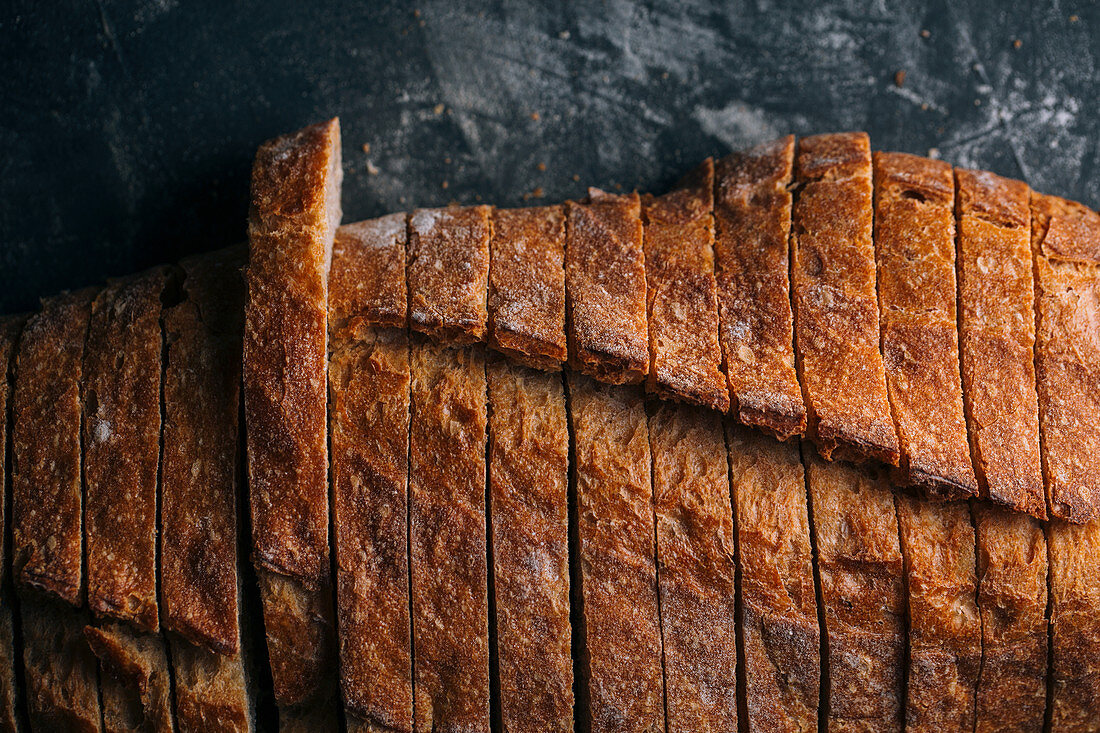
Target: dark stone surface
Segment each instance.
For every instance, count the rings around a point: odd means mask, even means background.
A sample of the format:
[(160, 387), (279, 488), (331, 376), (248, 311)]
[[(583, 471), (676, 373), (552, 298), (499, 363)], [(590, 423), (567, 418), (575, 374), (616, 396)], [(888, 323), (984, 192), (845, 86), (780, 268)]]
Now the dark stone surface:
[(480, 200), (506, 206), (580, 196), (587, 185), (660, 190), (704, 157), (782, 134), (867, 129), (875, 147), (927, 154), (931, 148), (953, 162), (1025, 178), (1038, 189), (1100, 204), (1099, 11), (1096, 3), (906, 2), (821, 0), (815, 3), (587, 2), (557, 7), (548, 3), (431, 1), (418, 3), (298, 2), (8, 0), (0, 18), (0, 312), (33, 307), (37, 297), (239, 241), (244, 237), (249, 164), (261, 140), (338, 113), (344, 130), (346, 222), (410, 207)]

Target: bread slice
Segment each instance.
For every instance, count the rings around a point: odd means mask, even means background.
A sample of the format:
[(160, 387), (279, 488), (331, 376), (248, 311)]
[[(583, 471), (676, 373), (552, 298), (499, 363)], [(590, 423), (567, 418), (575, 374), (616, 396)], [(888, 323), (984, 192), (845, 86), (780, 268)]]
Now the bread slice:
[(407, 232), (405, 213), (395, 213), (375, 219), (343, 225), (336, 231), (329, 281), (329, 321), (330, 335), (363, 326), (405, 327), (407, 319), (406, 254)]
[(978, 603), (982, 622), (982, 661), (977, 698), (977, 731), (996, 730), (1037, 730), (1042, 728), (1046, 701), (1046, 677), (1048, 660), (1047, 605), (1047, 549), (1042, 527), (1034, 518), (984, 503), (974, 505), (979, 579)]
[(83, 630), (90, 618), (86, 610), (76, 610), (63, 601), (38, 593), (21, 593), (21, 610), (27, 711), (31, 729), (37, 731), (62, 730), (83, 733), (93, 733), (102, 730), (98, 682), (97, 662), (88, 645)]
[(81, 468), (81, 404), (80, 389), (83, 353), (94, 290), (71, 292), (44, 301), (42, 309), (28, 320), (19, 344), (13, 394), (12, 479), (12, 552), (13, 576), (19, 588), (39, 590), (75, 606), (82, 602), (85, 588), (82, 566), (83, 544)]
[(982, 652), (981, 621), (977, 605), (977, 585), (974, 530), (968, 505), (961, 503), (939, 503), (899, 493), (895, 500), (908, 590), (909, 650), (906, 706), (906, 728), (916, 730), (973, 730), (975, 717), (975, 697)]
[(217, 731), (227, 733), (247, 733), (256, 729), (253, 685), (241, 655), (223, 655), (192, 643), (181, 637), (172, 636), (170, 647), (172, 668), (174, 709), (178, 729), (182, 731)]
[(668, 729), (690, 731), (732, 731), (737, 729), (736, 564), (728, 464), (720, 415), (712, 411), (664, 402), (656, 407), (648, 422), (653, 465), (653, 487), (656, 529), (656, 552), (659, 564), (660, 613)]
[(806, 431), (806, 410), (796, 371), (794, 351), (789, 259), (792, 196), (790, 192), (795, 145), (793, 135), (724, 157), (716, 163), (714, 207), (717, 290), (721, 316), (720, 333), (731, 403), (739, 421), (769, 431), (783, 440)]
[(904, 697), (905, 601), (903, 567), (893, 496), (887, 483), (875, 473), (842, 463), (826, 463), (809, 451), (804, 457), (811, 503), (810, 511), (816, 545), (827, 649), (827, 717), (829, 730), (899, 730), (903, 727), (902, 706)]
[(25, 729), (23, 700), (25, 692), (20, 682), (16, 669), (22, 667), (15, 644), (14, 613), (11, 590), (5, 590), (0, 596), (0, 652), (0, 729), (14, 733), (19, 733)]
[(741, 577), (739, 624), (742, 636), (743, 656), (741, 664), (748, 730), (817, 731), (820, 690), (820, 629), (818, 620), (805, 477), (797, 441), (780, 444), (759, 432), (729, 423), (726, 432)]
[[(24, 726), (20, 700), (22, 694), (16, 671), (18, 664), (13, 616), (14, 611), (7, 540), (0, 542), (0, 730), (19, 732)], [(11, 383), (14, 372), (14, 358), (20, 335), (26, 321), (26, 316), (8, 316), (0, 319), (0, 492), (0, 527), (7, 527), (11, 487), (8, 466), (8, 443), (11, 432)]]
[(900, 153), (874, 153), (875, 202), (875, 240), (881, 320), (881, 343), (890, 401), (899, 436), (901, 482), (918, 487), (937, 499), (964, 498), (976, 495), (978, 490), (968, 445), (960, 374), (956, 300), (954, 202), (954, 180), (950, 164)]
[(565, 232), (565, 213), (561, 206), (493, 210), (493, 235), (490, 246), (491, 259), (488, 301), (490, 345), (521, 363), (537, 368), (557, 369), (568, 357), (565, 327), (566, 292), (564, 266)]
[(650, 359), (648, 389), (661, 397), (709, 407), (725, 413), (730, 408), (727, 381), (721, 369), (722, 353), (718, 337), (718, 308), (715, 276), (713, 203), (714, 161), (708, 159), (672, 191), (660, 197), (643, 196), (644, 244), (647, 291)]
[(171, 681), (165, 646), (162, 637), (136, 631), (126, 623), (110, 622), (97, 626), (85, 626), (84, 633), (90, 647), (100, 662), (100, 689), (104, 726), (106, 731), (131, 731), (135, 730), (174, 731), (171, 694)]
[(410, 496), (410, 551), (413, 621), (415, 731), (454, 730), (488, 730), (490, 723), (489, 659), (486, 526), (486, 391), (484, 350), (480, 347), (453, 349), (416, 338), (411, 349)]
[(467, 343), (485, 340), (487, 324), (487, 293), (490, 258), (489, 244), (491, 236), (490, 206), (463, 207), (415, 210), (409, 218), (407, 267), (409, 322), (411, 327), (435, 338), (453, 343)]
[(573, 731), (573, 673), (571, 649), (568, 513), (568, 426), (562, 373), (536, 371), (498, 359), (490, 360), (487, 369), (490, 412), (489, 431), (489, 486), (497, 652), (502, 730)]
[(1045, 526), (1050, 563), (1049, 584), (1050, 598), (1051, 652), (1048, 709), (1049, 730), (1090, 730), (1100, 718), (1100, 577), (1096, 570), (1100, 562), (1100, 522), (1079, 525), (1055, 519)]
[(574, 458), (574, 515), (576, 564), (579, 570), (574, 591), (578, 617), (578, 723), (582, 730), (619, 730), (628, 720), (631, 730), (653, 732), (665, 730), (664, 692), (654, 537), (654, 517), (651, 475), (652, 465), (645, 410), (641, 390), (622, 386), (607, 386), (571, 371), (568, 380), (570, 419)]
[(637, 383), (645, 380), (649, 365), (645, 272), (639, 197), (636, 193), (617, 195), (590, 188), (587, 202), (568, 202), (565, 264), (567, 296), (567, 330), (571, 365), (580, 372), (612, 384)]
[(1048, 505), (1052, 515), (1077, 522), (1090, 522), (1100, 516), (1100, 426), (1096, 417), (1100, 412), (1100, 321), (1100, 215), (1073, 201), (1033, 193), (1031, 197), (1031, 236), (1035, 273), (1036, 344), (1035, 348), (1043, 469)]
[(276, 698), (283, 707), (328, 694), (333, 646), (328, 528), (327, 401), (327, 280), (335, 231), (340, 215), (341, 167), (339, 121), (334, 119), (267, 142), (259, 148), (253, 165), (249, 231), (248, 301), (245, 314), (244, 357), (244, 393), (253, 556), (260, 587)]
[(888, 399), (883, 360), (879, 347), (880, 335), (873, 237), (872, 160), (866, 133), (838, 133), (801, 139), (796, 158), (796, 180), (799, 187), (792, 211), (791, 257), (792, 285), (799, 373), (809, 418), (809, 433), (825, 458), (875, 458), (895, 466), (899, 461), (898, 441)]
[(1046, 514), (1039, 446), (1039, 427), (1034, 361), (1034, 289), (1029, 241), (1029, 190), (1026, 184), (985, 172), (956, 169), (957, 196), (956, 200), (961, 359), (968, 429), (973, 460), (983, 497), (1042, 519)]

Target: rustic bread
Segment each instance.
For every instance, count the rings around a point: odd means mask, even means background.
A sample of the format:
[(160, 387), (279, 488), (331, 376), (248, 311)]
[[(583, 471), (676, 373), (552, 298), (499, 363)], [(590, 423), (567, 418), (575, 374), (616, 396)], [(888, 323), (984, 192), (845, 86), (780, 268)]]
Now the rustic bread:
[(981, 171), (956, 169), (958, 238), (958, 260), (961, 360), (967, 420), (973, 460), (983, 497), (1043, 519), (1046, 515), (1040, 455), (1038, 413), (1034, 361), (1034, 289), (1030, 248), (1028, 185)]
[(720, 415), (711, 411), (685, 405), (660, 403), (647, 422), (653, 463), (653, 484), (664, 677), (668, 729), (690, 731), (732, 731), (737, 729), (736, 565), (728, 463)]
[(708, 159), (672, 191), (660, 197), (643, 196), (644, 244), (650, 360), (647, 388), (661, 397), (711, 407), (724, 413), (730, 408), (727, 381), (721, 369), (722, 353), (718, 337), (718, 308), (715, 276), (713, 203), (714, 163)]
[(328, 308), (330, 337), (363, 327), (379, 326), (404, 327), (407, 319), (406, 254), (407, 230), (405, 213), (395, 213), (375, 219), (343, 225), (336, 231), (329, 280)]
[(563, 383), (561, 372), (539, 372), (492, 358), (487, 367), (489, 404), (489, 490), (500, 711), (504, 731), (571, 731), (573, 727), (573, 673), (571, 650), (568, 514), (568, 480), (569, 436)]
[(645, 410), (641, 389), (603, 385), (572, 371), (568, 379), (570, 419), (574, 457), (574, 525), (576, 529), (574, 604), (579, 613), (578, 724), (594, 731), (618, 730), (628, 720), (630, 729), (655, 733), (665, 729), (664, 694), (658, 594), (654, 548), (654, 519), (651, 475), (652, 465)]
[(580, 372), (612, 384), (641, 382), (647, 376), (649, 363), (644, 254), (642, 240), (643, 228), (640, 216), (640, 199), (636, 193), (617, 195), (590, 188), (587, 202), (568, 202), (565, 263), (567, 298), (567, 330), (571, 365)]
[(125, 623), (110, 622), (97, 626), (85, 626), (84, 634), (100, 665), (100, 689), (104, 726), (106, 731), (174, 731), (171, 682), (164, 640), (159, 636), (137, 631)]
[(170, 645), (173, 679), (174, 710), (178, 729), (182, 731), (217, 731), (221, 733), (246, 733), (255, 730), (255, 704), (251, 680), (240, 653), (228, 656), (214, 652), (180, 637), (173, 637)]
[(31, 731), (72, 731), (76, 733), (94, 733), (102, 730), (96, 657), (92, 654), (84, 635), (84, 628), (90, 619), (87, 611), (75, 609), (60, 600), (35, 592), (21, 594), (21, 609), (24, 675), (27, 710)]
[(486, 535), (486, 392), (484, 351), (479, 347), (453, 349), (416, 338), (411, 349), (411, 403), (409, 467), (410, 551), (413, 619), (415, 730), (427, 732), (438, 730), (487, 730), (490, 724), (489, 647)]
[(901, 481), (939, 498), (965, 498), (976, 495), (978, 490), (968, 445), (960, 374), (956, 299), (954, 201), (954, 181), (950, 164), (899, 153), (874, 153), (875, 202), (875, 240), (881, 320), (881, 345), (891, 406), (898, 431)]
[(898, 442), (888, 399), (883, 360), (879, 348), (880, 336), (873, 237), (872, 164), (868, 136), (864, 133), (844, 133), (803, 138), (799, 143), (796, 159), (796, 181), (799, 187), (792, 210), (791, 271), (799, 374), (808, 412), (810, 435), (825, 457), (874, 458), (895, 466), (899, 461)]
[(714, 206), (717, 290), (721, 316), (720, 332), (731, 403), (739, 420), (777, 435), (781, 440), (805, 432), (806, 412), (795, 366), (789, 263), (789, 241), (792, 201), (790, 190), (795, 146), (793, 135), (724, 157), (716, 163)]
[(408, 219), (407, 269), (409, 323), (412, 328), (438, 339), (456, 343), (467, 343), (485, 340), (487, 324), (487, 294), (490, 258), (489, 246), (491, 235), (490, 206), (463, 207), (415, 210)]
[(564, 264), (565, 236), (565, 213), (561, 206), (493, 210), (493, 234), (490, 246), (489, 292), (488, 301), (490, 346), (521, 363), (538, 368), (557, 369), (568, 357), (565, 323), (566, 294)]

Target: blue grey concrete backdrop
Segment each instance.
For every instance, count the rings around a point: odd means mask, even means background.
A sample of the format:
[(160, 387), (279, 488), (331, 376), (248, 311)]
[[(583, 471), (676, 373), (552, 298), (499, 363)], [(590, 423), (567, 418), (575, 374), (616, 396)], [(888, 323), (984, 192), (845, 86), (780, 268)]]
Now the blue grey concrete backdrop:
[(703, 158), (783, 134), (866, 129), (876, 148), (910, 151), (1023, 178), (1044, 191), (1100, 205), (1099, 5), (1092, 2), (907, 2), (824, 0), (810, 3), (590, 2), (557, 5), (547, 2), (242, 2), (219, 0), (6, 0), (0, 18), (0, 312), (34, 307), (37, 297), (243, 240), (250, 157), (263, 139), (336, 114), (344, 123), (345, 221), (413, 207), (481, 201), (507, 206), (579, 196), (587, 185), (660, 190)]

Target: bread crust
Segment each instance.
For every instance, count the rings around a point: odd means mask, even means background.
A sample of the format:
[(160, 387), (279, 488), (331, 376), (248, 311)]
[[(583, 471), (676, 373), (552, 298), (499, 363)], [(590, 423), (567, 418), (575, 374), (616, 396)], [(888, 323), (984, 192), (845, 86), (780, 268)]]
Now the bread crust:
[(649, 366), (643, 231), (640, 215), (640, 199), (637, 193), (617, 195), (590, 188), (587, 202), (568, 202), (565, 263), (567, 296), (567, 331), (571, 366), (582, 373), (611, 384), (638, 383), (645, 379)]
[(33, 593), (21, 595), (21, 606), (26, 703), (30, 727), (36, 731), (61, 730), (82, 733), (97, 733), (102, 727), (98, 687), (97, 662), (82, 632), (89, 619), (88, 611), (75, 609), (59, 600)]
[(796, 158), (796, 180), (800, 187), (792, 209), (791, 270), (799, 375), (809, 416), (809, 434), (825, 457), (856, 459), (874, 458), (896, 466), (900, 453), (887, 393), (883, 359), (879, 348), (880, 336), (872, 221), (872, 161), (866, 133), (838, 133), (801, 139)]
[(982, 664), (978, 686), (976, 731), (1040, 730), (1043, 725), (1046, 703), (1046, 678), (1048, 662), (1047, 593), (1047, 550), (1042, 527), (1034, 518), (981, 502), (974, 505), (979, 579), (978, 603), (982, 621)]
[(720, 416), (711, 410), (662, 402), (648, 420), (652, 456), (657, 556), (659, 563), (660, 611), (668, 729), (689, 731), (737, 731), (736, 566), (728, 464)]
[(626, 720), (632, 730), (653, 733), (665, 730), (658, 591), (656, 574), (650, 449), (644, 404), (640, 389), (604, 385), (571, 371), (568, 381), (574, 460), (576, 549), (579, 565), (580, 637), (579, 726), (594, 731), (620, 730)]
[(487, 294), (490, 259), (489, 245), (491, 236), (490, 206), (475, 206), (416, 210), (409, 216), (407, 266), (409, 322), (412, 328), (439, 340), (455, 344), (471, 343), (485, 340), (487, 324)]
[(487, 730), (490, 726), (489, 658), (485, 491), (486, 392), (484, 351), (481, 347), (453, 349), (415, 338), (411, 349), (410, 492), (410, 556), (412, 585), (415, 712), (415, 730), (427, 733), (436, 730)]
[(94, 290), (66, 293), (44, 301), (41, 310), (28, 320), (19, 344), (13, 397), (12, 494), (13, 577), (20, 588), (40, 590), (75, 606), (82, 602), (85, 588), (82, 566), (83, 545), (80, 430), (81, 418), (80, 388), (83, 354)]
[(571, 731), (573, 727), (573, 673), (571, 649), (568, 513), (568, 425), (561, 372), (539, 372), (498, 359), (491, 359), (487, 368), (490, 411), (489, 432), (489, 485), (497, 649), (502, 727), (509, 731)]
[(405, 327), (407, 321), (406, 250), (407, 237), (406, 214), (396, 213), (374, 219), (343, 225), (336, 231), (329, 281), (329, 296), (328, 301), (330, 338), (347, 333), (354, 334), (361, 328), (380, 327)]
[(174, 731), (171, 696), (171, 684), (165, 645), (162, 637), (136, 631), (128, 625), (116, 622), (111, 622), (98, 626), (85, 626), (84, 634), (89, 646), (100, 662), (100, 689), (105, 730), (111, 731), (142, 730), (159, 731)]
[(720, 333), (732, 407), (741, 423), (760, 427), (783, 440), (806, 432), (806, 411), (795, 365), (789, 258), (792, 197), (790, 192), (795, 146), (793, 135), (724, 157), (716, 165), (714, 212), (718, 299), (721, 313)]
[(173, 694), (175, 715), (179, 731), (215, 731), (219, 733), (245, 733), (254, 729), (254, 710), (249, 688), (249, 682), (241, 654), (225, 656), (177, 637), (173, 638), (170, 646), (173, 671)]
[(805, 458), (818, 565), (828, 653), (828, 729), (878, 731), (902, 729), (902, 703), (904, 694), (905, 602), (902, 561), (893, 495), (885, 481), (874, 472), (841, 463), (827, 463), (807, 450)]
[[(16, 656), (11, 585), (8, 585), (9, 577), (8, 547), (6, 542), (0, 542), (0, 624), (0, 729), (16, 732), (23, 730), (19, 700), (22, 692), (19, 688), (16, 672)], [(14, 357), (19, 338), (26, 320), (26, 316), (9, 316), (0, 319), (0, 367), (2, 374), (0, 381), (0, 491), (4, 492), (0, 500), (0, 527), (8, 527), (8, 505), (11, 488), (10, 482), (11, 478), (7, 468), (9, 435), (11, 431), (11, 397)]]
[(646, 195), (642, 198), (650, 360), (647, 389), (661, 397), (709, 407), (725, 413), (729, 408), (728, 385), (722, 370), (722, 353), (718, 338), (719, 328), (717, 289), (715, 278), (713, 204), (714, 162), (709, 158), (673, 190), (660, 197)]
[(1100, 515), (1100, 426), (1096, 420), (1100, 410), (1100, 215), (1073, 201), (1033, 193), (1031, 197), (1031, 239), (1035, 270), (1036, 364), (1043, 470), (1048, 506), (1053, 516), (1081, 523), (1093, 521)]
[(169, 272), (165, 267), (110, 284), (93, 302), (84, 354), (82, 384), (83, 406), (83, 466), (85, 498), (85, 530), (88, 606), (97, 617), (121, 619), (154, 634), (159, 631), (156, 567), (157, 548), (158, 467), (160, 459), (162, 350), (161, 297), (168, 284)]
[(981, 171), (956, 169), (956, 214), (958, 225), (958, 263), (961, 360), (967, 420), (973, 461), (983, 498), (1041, 518), (1047, 517), (1039, 448), (1039, 424), (1034, 361), (1034, 289), (1029, 241), (1028, 185)]
[(882, 344), (889, 397), (900, 443), (900, 480), (940, 499), (962, 499), (978, 494), (967, 438), (960, 370), (956, 303), (954, 201), (954, 180), (950, 164), (903, 153), (874, 153), (875, 206), (875, 237)]
[(493, 210), (493, 235), (490, 246), (491, 259), (488, 302), (490, 346), (525, 365), (545, 369), (557, 369), (568, 357), (565, 323), (566, 296), (564, 262), (565, 240), (565, 213), (561, 206)]
[(981, 623), (976, 594), (977, 589), (975, 535), (968, 506), (963, 503), (940, 503), (899, 493), (895, 500), (908, 589), (909, 651), (906, 706), (906, 728), (914, 730), (973, 730), (975, 716), (975, 698), (982, 652)]
[(818, 621), (805, 478), (797, 442), (777, 445), (772, 439), (756, 431), (728, 423), (726, 432), (741, 577), (741, 626), (743, 639), (745, 692), (748, 730), (817, 731), (820, 678), (820, 630)]

